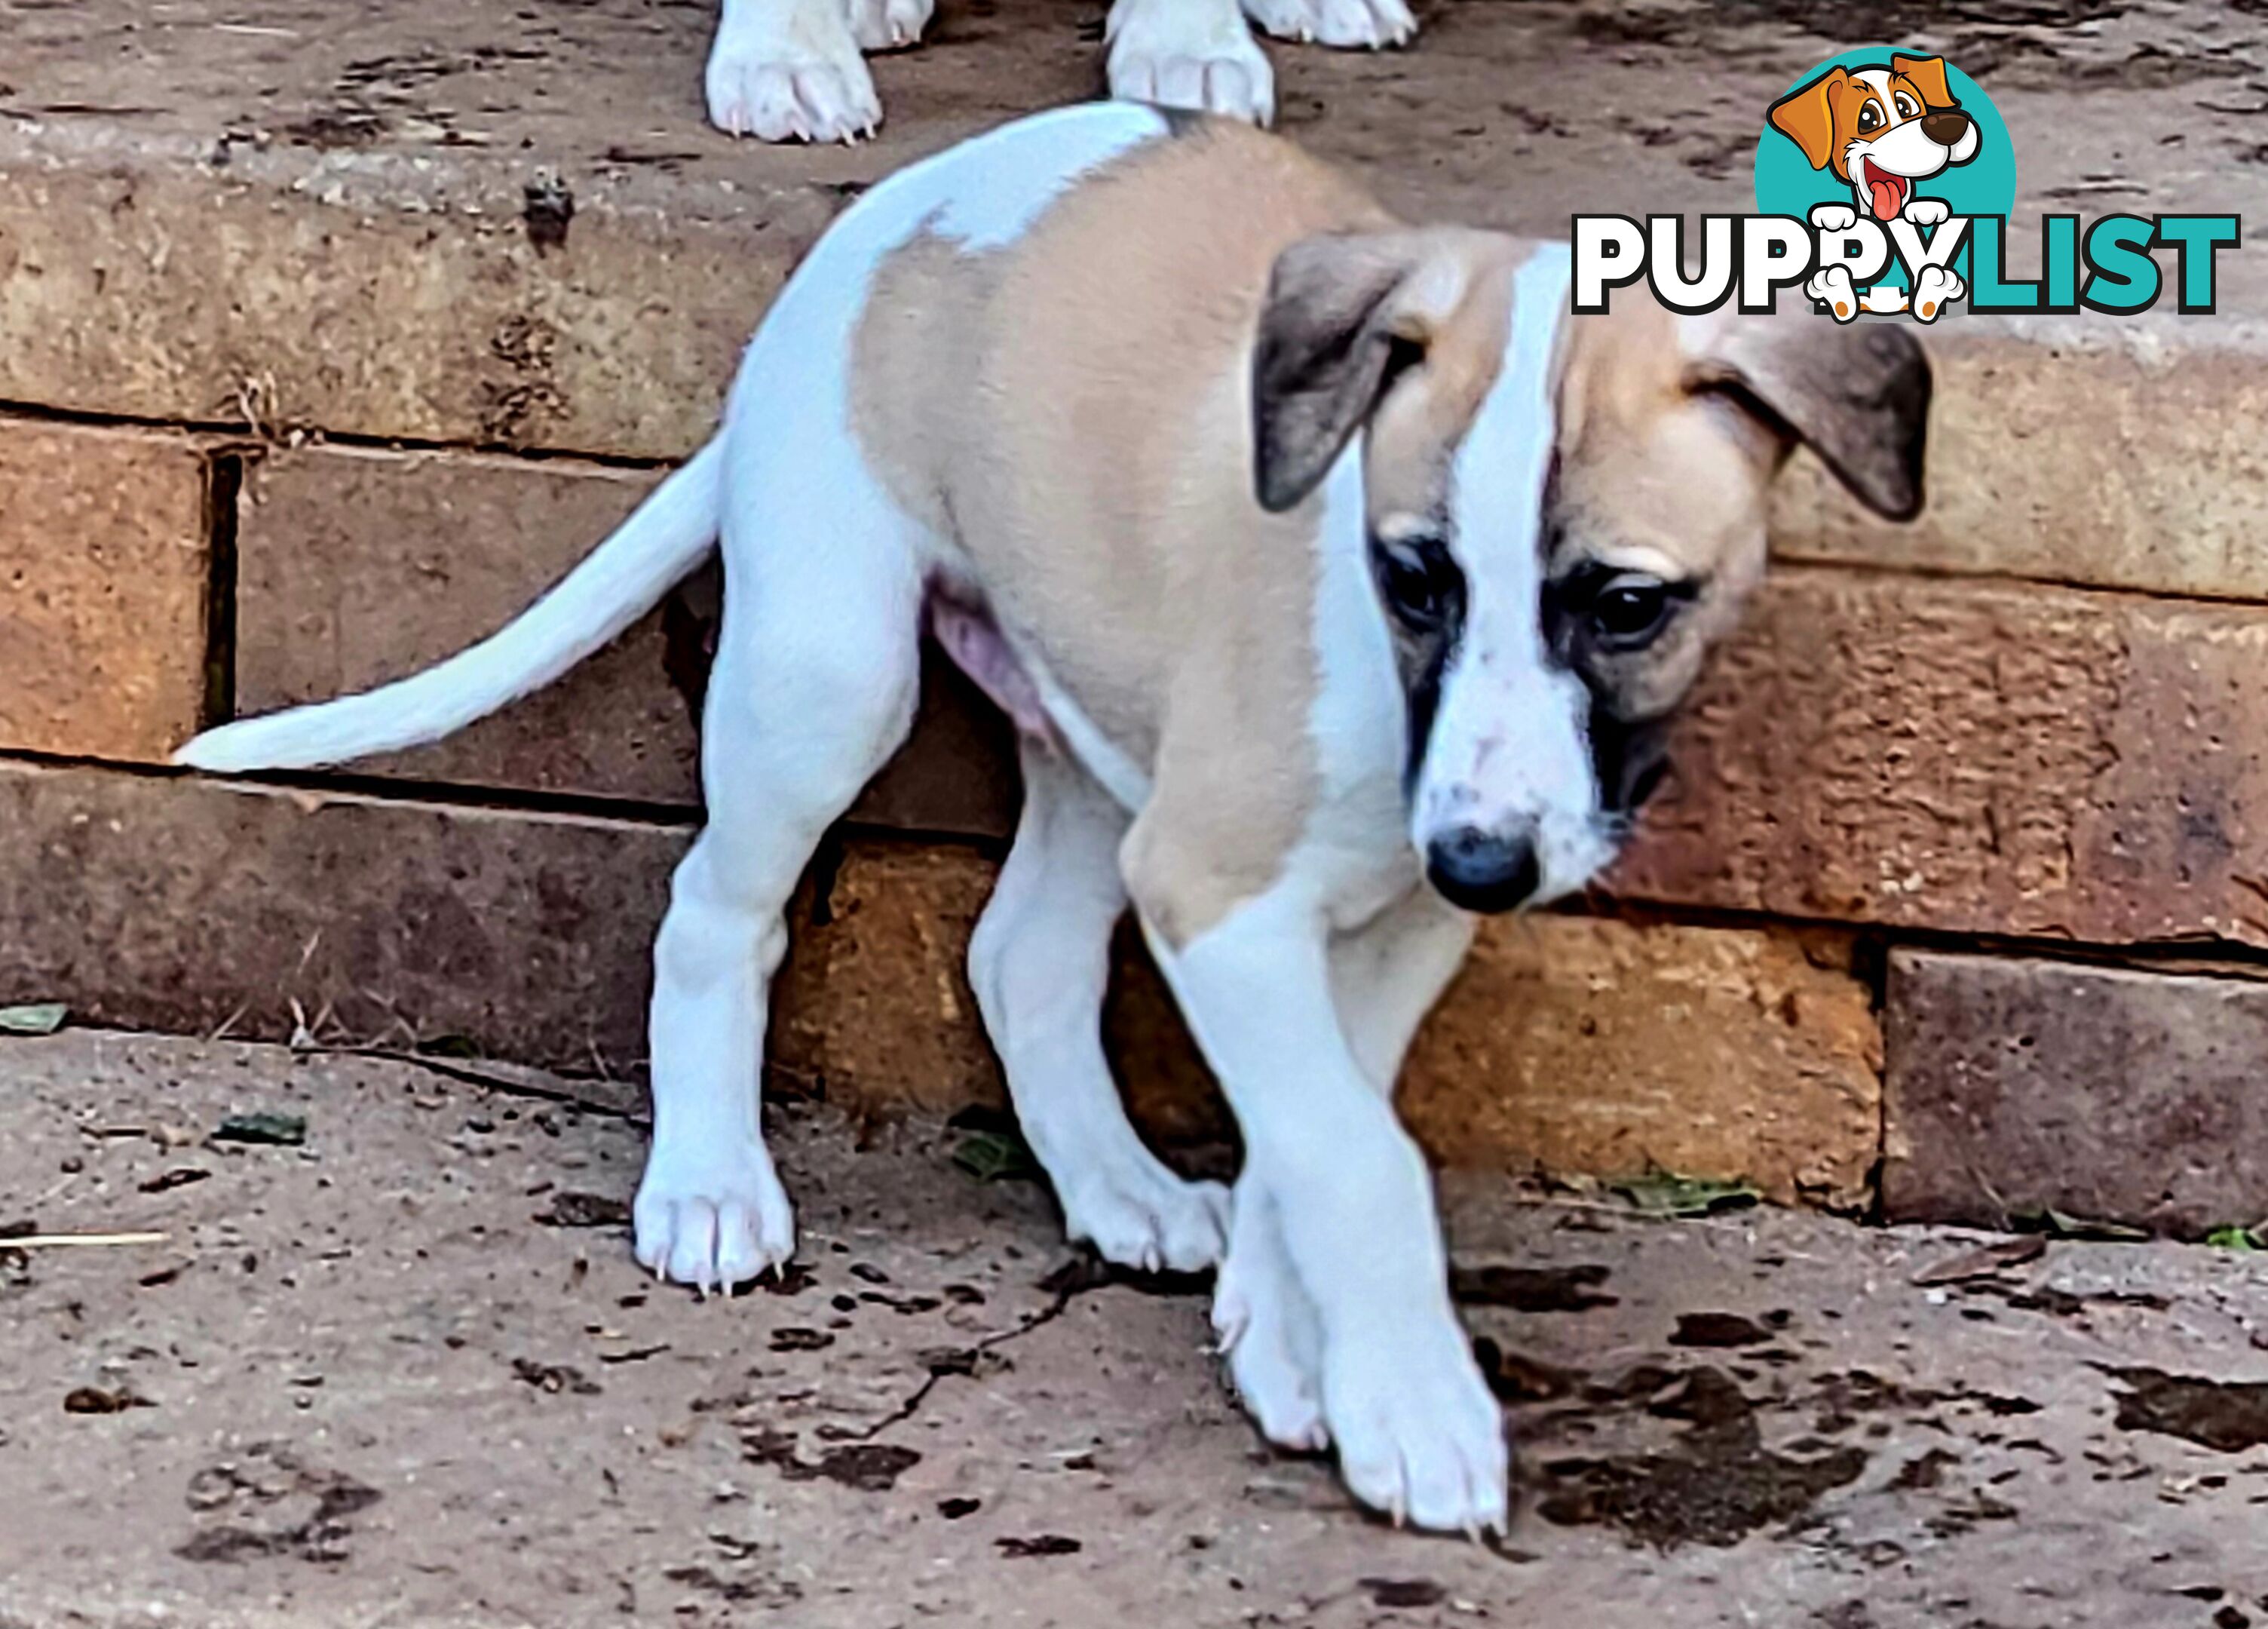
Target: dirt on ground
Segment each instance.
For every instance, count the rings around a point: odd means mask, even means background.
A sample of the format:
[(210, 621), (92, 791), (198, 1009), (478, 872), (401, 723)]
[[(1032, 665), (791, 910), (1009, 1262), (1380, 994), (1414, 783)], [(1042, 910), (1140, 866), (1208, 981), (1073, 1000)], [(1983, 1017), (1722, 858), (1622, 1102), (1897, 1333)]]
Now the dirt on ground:
[(625, 1224), (642, 1139), (619, 1095), (563, 1082), (482, 1085), (469, 1068), (71, 1031), (0, 1041), (0, 1225), (11, 1235), (162, 1234), (145, 1242), (0, 1246), (0, 1625), (270, 1625), (942, 1624), (1812, 1625), (1837, 1629), (2268, 1625), (2268, 1257), (2187, 1247), (1888, 1230), (1767, 1209), (1650, 1220), (1612, 1195), (1547, 1197), (1496, 1180), (1449, 1193), (1460, 1295), (1518, 1441), (1521, 1509), (1510, 1540), (1493, 1548), (1397, 1532), (1351, 1509), (1327, 1465), (1261, 1447), (1221, 1387), (1199, 1284), (1128, 1280), (1064, 1248), (1044, 1189), (1020, 1177), (997, 1132), (918, 1124), (860, 1130), (814, 1105), (783, 1105), (774, 1130), (805, 1226), (802, 1257), (784, 1284), (707, 1302), (644, 1277), (630, 1259)]

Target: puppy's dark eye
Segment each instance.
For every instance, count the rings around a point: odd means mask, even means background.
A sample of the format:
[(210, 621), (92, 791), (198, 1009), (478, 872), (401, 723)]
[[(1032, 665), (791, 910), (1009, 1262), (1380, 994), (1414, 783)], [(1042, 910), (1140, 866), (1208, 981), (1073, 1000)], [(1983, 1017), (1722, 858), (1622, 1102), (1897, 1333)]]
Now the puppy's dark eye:
[(1856, 127), (1859, 133), (1869, 133), (1882, 127), (1884, 122), (1878, 105), (1870, 100), (1862, 107), (1857, 119)]
[(1421, 537), (1388, 542), (1373, 538), (1371, 549), (1375, 576), (1382, 599), (1389, 613), (1406, 627), (1417, 631), (1432, 631), (1447, 625), (1461, 613), (1464, 586), (1462, 573), (1450, 555), (1446, 542), (1437, 537)]
[(1589, 633), (1594, 646), (1613, 652), (1636, 651), (1651, 644), (1661, 632), (1676, 601), (1670, 586), (1656, 578), (1629, 572), (1611, 579), (1601, 586), (1591, 601), (1588, 611)]
[(1919, 116), (1921, 107), (1912, 98), (1902, 92), (1897, 93), (1895, 99), (1896, 108), (1901, 117), (1910, 119)]

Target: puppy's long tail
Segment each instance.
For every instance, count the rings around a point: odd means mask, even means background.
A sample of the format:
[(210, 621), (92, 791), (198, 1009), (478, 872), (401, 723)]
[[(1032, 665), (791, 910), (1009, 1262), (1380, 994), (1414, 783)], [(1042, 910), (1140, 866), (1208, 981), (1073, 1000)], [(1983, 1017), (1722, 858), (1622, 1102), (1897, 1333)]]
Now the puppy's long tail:
[(615, 533), (516, 620), (490, 638), (425, 671), (359, 695), (223, 726), (193, 739), (173, 756), (177, 763), (223, 772), (321, 766), (434, 741), (549, 683), (611, 641), (699, 564), (718, 531), (720, 442), (713, 441), (667, 478)]

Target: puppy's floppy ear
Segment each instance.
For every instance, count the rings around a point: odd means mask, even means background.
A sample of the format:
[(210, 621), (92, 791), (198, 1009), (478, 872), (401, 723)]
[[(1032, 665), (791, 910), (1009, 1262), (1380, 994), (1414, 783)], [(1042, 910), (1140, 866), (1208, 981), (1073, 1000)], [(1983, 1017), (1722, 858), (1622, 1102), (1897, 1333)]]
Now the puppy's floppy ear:
[(1810, 447), (1852, 494), (1879, 514), (1895, 520), (1911, 520), (1923, 506), (1925, 450), (1933, 380), (1926, 353), (1905, 328), (1879, 324), (1834, 325), (1806, 314), (1787, 318), (1733, 317), (1711, 323), (1684, 367), (1687, 388), (1727, 392), (1784, 437)]
[(1291, 509), (1314, 490), (1403, 368), (1422, 358), (1425, 344), (1440, 318), (1462, 295), (1467, 276), (1460, 258), (1440, 253), (1434, 234), (1401, 232), (1324, 234), (1293, 244), (1277, 258), (1260, 319), (1251, 373), (1257, 500), (1270, 513)]
[(1911, 81), (1921, 92), (1925, 107), (1931, 108), (1950, 108), (1959, 105), (1950, 91), (1943, 59), (1940, 57), (1911, 57), (1894, 54), (1890, 60), (1891, 71)]
[(1770, 106), (1769, 122), (1796, 144), (1813, 169), (1825, 168), (1834, 155), (1834, 95), (1850, 78), (1845, 70), (1837, 66)]

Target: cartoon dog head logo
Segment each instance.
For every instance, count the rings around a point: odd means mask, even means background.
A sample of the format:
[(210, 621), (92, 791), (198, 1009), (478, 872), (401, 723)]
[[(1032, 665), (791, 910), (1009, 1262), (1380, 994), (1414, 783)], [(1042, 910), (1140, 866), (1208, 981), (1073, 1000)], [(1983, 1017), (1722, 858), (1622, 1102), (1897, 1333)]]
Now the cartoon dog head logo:
[(1830, 172), (1852, 188), (1857, 210), (1885, 223), (1899, 218), (1915, 195), (1916, 183), (1972, 161), (1980, 148), (1979, 127), (1950, 90), (1943, 58), (1891, 55), (1886, 66), (1832, 67), (1771, 106), (1768, 122), (1799, 147), (1812, 169)]

